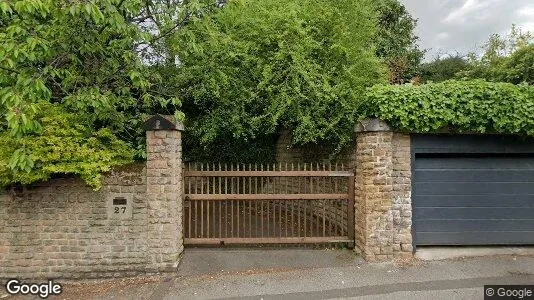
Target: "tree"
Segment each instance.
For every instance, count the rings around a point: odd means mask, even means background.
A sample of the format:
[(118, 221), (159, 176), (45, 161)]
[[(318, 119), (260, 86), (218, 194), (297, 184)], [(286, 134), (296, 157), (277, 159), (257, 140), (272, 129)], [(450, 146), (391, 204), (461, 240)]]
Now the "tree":
[(492, 35), (482, 48), (483, 53), (480, 57), (475, 53), (471, 53), (469, 56), (468, 68), (459, 74), (460, 77), (469, 78), (481, 78), (489, 81), (504, 82), (508, 82), (516, 84), (523, 83), (533, 84), (534, 80), (534, 35), (529, 31), (524, 32), (514, 25), (507, 37), (502, 37), (497, 34)]
[(526, 46), (520, 48), (516, 51), (505, 61), (504, 66), (504, 71), (500, 74), (499, 79), (501, 81), (508, 82), (516, 84), (525, 83), (532, 85), (534, 85), (534, 44)]
[(354, 122), (354, 111), (366, 87), (385, 80), (380, 62), (375, 55), (372, 42), (374, 35), (374, 13), (370, 1), (343, 0), (339, 1), (285, 0), (267, 0), (262, 1), (232, 1), (218, 12), (198, 22), (192, 23), (178, 33), (174, 42), (180, 61), (179, 71), (175, 75), (175, 79), (182, 88), (179, 95), (184, 104), (183, 108), (188, 118), (189, 134), (193, 134), (204, 145), (210, 145), (227, 138), (245, 141), (264, 137), (277, 132), (282, 127), (292, 128), (295, 144), (329, 140), (337, 143), (349, 140)]
[(393, 84), (401, 84), (409, 81), (419, 73), (418, 68), (424, 56), (424, 51), (420, 50), (417, 44), (418, 38), (414, 32), (418, 21), (412, 17), (403, 4), (396, 0), (381, 0), (376, 2), (376, 9), (378, 13), (377, 30), (375, 34), (375, 39), (377, 47), (376, 54), (386, 62), (389, 72), (389, 81)]
[(426, 82), (441, 82), (447, 80), (456, 78), (456, 74), (466, 69), (468, 64), (467, 60), (459, 54), (454, 55), (450, 55), (446, 57), (439, 57), (435, 58), (432, 62), (425, 63), (421, 65), (420, 70), (421, 75), (422, 79)]
[(131, 21), (138, 26), (142, 31), (151, 35), (150, 39), (138, 47), (139, 53), (141, 57), (152, 65), (164, 66), (168, 68), (174, 67), (176, 63), (176, 53), (173, 52), (172, 45), (172, 37), (175, 32), (190, 23), (212, 13), (225, 4), (228, 0), (142, 0), (142, 7), (138, 15)]
[[(18, 0), (0, 2), (0, 112), (3, 117), (0, 123), (0, 138), (7, 146), (0, 148), (0, 184), (25, 183), (49, 178), (55, 173), (78, 174), (97, 188), (99, 175), (113, 166), (130, 162), (134, 154), (139, 158), (144, 152), (142, 125), (144, 116), (156, 112), (176, 113), (181, 118), (178, 99), (169, 94), (162, 83), (162, 76), (153, 66), (159, 59), (154, 53), (170, 58), (172, 54), (163, 52), (161, 45), (180, 26), (199, 17), (217, 7), (217, 2), (202, 0), (180, 1), (134, 0)], [(88, 153), (97, 153), (103, 157), (100, 161), (93, 155), (78, 155), (80, 149), (87, 149)], [(57, 153), (64, 157), (58, 161)], [(71, 147), (63, 147), (69, 141)]]

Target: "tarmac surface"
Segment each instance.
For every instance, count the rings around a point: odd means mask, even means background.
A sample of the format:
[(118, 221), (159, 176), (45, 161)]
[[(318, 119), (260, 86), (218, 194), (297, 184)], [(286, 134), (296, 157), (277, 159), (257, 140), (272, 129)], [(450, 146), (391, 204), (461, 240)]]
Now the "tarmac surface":
[[(64, 286), (65, 292), (56, 299), (248, 299), (467, 299), (483, 299), (484, 285), (501, 284), (534, 284), (534, 256), (529, 252), (513, 252), (520, 254), (494, 255), (470, 258), (459, 257), (452, 259), (424, 261), (417, 258), (386, 263), (367, 263), (350, 250), (314, 250), (292, 249), (277, 250), (261, 249), (186, 249), (178, 272), (157, 276), (110, 280), (95, 280), (80, 282), (67, 282)], [(0, 294), (0, 299), (33, 299), (30, 297), (14, 297), (6, 295), (4, 289)]]

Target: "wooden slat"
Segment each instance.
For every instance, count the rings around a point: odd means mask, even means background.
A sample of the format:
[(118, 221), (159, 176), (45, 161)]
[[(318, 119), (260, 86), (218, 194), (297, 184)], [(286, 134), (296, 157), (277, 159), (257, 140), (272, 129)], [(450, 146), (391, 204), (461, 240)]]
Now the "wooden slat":
[(184, 238), (184, 244), (191, 245), (198, 245), (207, 244), (216, 245), (221, 244), (222, 241), (225, 244), (281, 244), (318, 243), (347, 243), (354, 242), (347, 236), (340, 236), (338, 237), (293, 237), (259, 238)]
[(186, 200), (198, 201), (207, 200), (214, 200), (218, 201), (227, 200), (333, 200), (348, 199), (350, 195), (346, 194), (186, 194)]
[(188, 170), (184, 171), (184, 177), (207, 177), (211, 176), (222, 177), (347, 177), (354, 176), (354, 173), (350, 171), (189, 171)]

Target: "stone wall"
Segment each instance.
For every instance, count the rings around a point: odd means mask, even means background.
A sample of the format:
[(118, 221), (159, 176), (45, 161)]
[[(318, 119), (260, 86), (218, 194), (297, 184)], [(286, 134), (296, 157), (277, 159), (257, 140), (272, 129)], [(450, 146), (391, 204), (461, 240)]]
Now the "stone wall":
[[(156, 128), (147, 131), (147, 164), (117, 169), (104, 177), (102, 190), (94, 191), (77, 178), (60, 178), (14, 190), (0, 191), (0, 278), (42, 279), (114, 277), (176, 270), (183, 248), (183, 202), (181, 154), (181, 131), (161, 117), (152, 121)], [(356, 144), (351, 153), (345, 155), (345, 170), (353, 166), (355, 170), (355, 244), (367, 260), (384, 260), (412, 254), (411, 217), (411, 163), (410, 136), (393, 132), (377, 119), (358, 125)], [(324, 163), (333, 160), (325, 151), (300, 149), (295, 151), (279, 143), (277, 156), (284, 161)], [(332, 184), (314, 184), (313, 193), (328, 192)], [(325, 203), (320, 203), (308, 210), (321, 216)], [(331, 207), (326, 217), (332, 218), (341, 214), (338, 207)], [(282, 185), (291, 193), (295, 188), (288, 182)], [(340, 225), (346, 225), (346, 219), (341, 219)], [(270, 184), (261, 192), (269, 192)], [(159, 129), (162, 123), (167, 129)], [(288, 135), (282, 137), (287, 143)]]
[[(113, 172), (104, 179), (104, 187), (97, 193), (79, 179), (54, 179), (47, 182), (33, 185), (16, 192), (6, 191), (0, 197), (0, 278), (84, 278), (129, 275), (144, 271), (148, 265), (147, 251), (149, 234), (147, 230), (148, 218), (146, 196), (145, 169), (141, 166), (130, 170)], [(128, 219), (110, 219), (107, 215), (108, 199), (116, 195), (132, 195), (126, 199), (133, 201), (132, 217)]]
[(147, 131), (147, 193), (148, 213), (149, 251), (151, 259), (150, 265), (157, 270), (174, 270), (178, 265), (179, 259), (183, 249), (183, 224), (182, 217), (183, 205), (181, 147), (181, 131)]
[[(0, 279), (17, 278), (23, 279), (116, 277), (176, 270), (183, 249), (181, 155), (181, 134), (179, 129), (147, 130), (147, 148), (148, 158), (146, 164), (117, 169), (105, 176), (102, 189), (94, 191), (78, 178), (59, 178), (25, 187), (20, 190), (12, 189), (0, 192)], [(152, 122), (160, 125), (160, 118)]]
[(357, 138), (356, 155), (355, 204), (356, 244), (367, 260), (386, 260), (401, 256), (408, 256), (412, 254), (411, 220), (411, 170), (410, 135), (394, 133), (384, 124), (378, 124), (381, 126), (370, 126), (366, 128), (360, 128)]
[(412, 174), (411, 167), (411, 135), (395, 133), (392, 140), (393, 150), (393, 170), (392, 174), (393, 178), (392, 206), (391, 208), (393, 215), (393, 225), (394, 231), (392, 245), (392, 251), (396, 253), (410, 254), (413, 250), (412, 241), (412, 210), (411, 193), (412, 185), (411, 178)]
[(320, 163), (318, 164), (338, 163), (339, 165), (343, 164), (346, 169), (354, 168), (356, 160), (354, 149), (355, 143), (352, 143), (337, 151), (334, 144), (330, 145), (326, 144), (309, 144), (302, 146), (296, 146), (292, 145), (292, 135), (290, 131), (286, 129), (281, 131), (276, 144), (276, 161), (283, 164), (287, 162), (290, 163)]

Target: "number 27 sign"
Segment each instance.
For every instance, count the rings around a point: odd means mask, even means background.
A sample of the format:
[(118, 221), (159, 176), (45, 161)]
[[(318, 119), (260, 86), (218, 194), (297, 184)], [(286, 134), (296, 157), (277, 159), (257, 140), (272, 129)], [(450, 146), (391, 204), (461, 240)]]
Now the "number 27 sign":
[(108, 219), (130, 219), (132, 216), (132, 198), (133, 198), (131, 194), (116, 194), (112, 195), (108, 198), (107, 205), (107, 211)]

